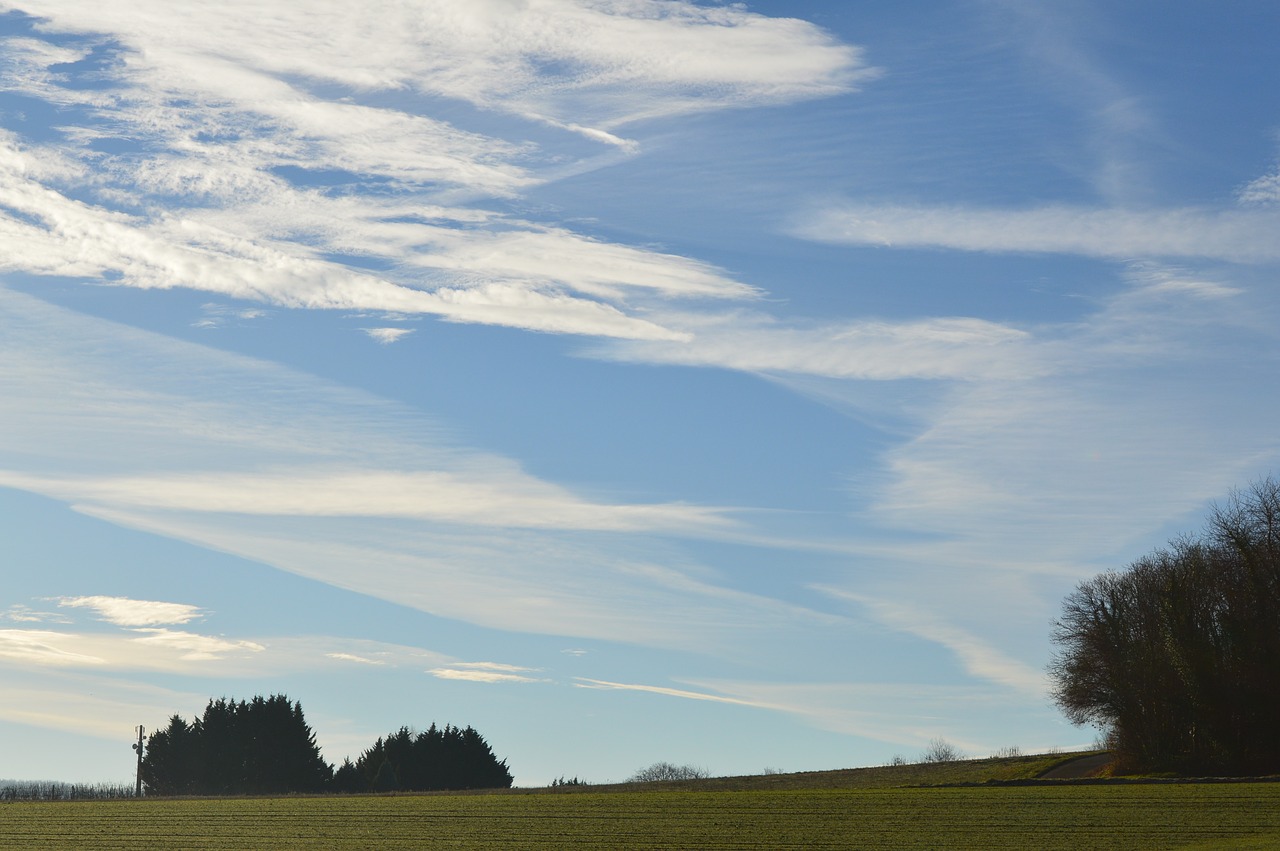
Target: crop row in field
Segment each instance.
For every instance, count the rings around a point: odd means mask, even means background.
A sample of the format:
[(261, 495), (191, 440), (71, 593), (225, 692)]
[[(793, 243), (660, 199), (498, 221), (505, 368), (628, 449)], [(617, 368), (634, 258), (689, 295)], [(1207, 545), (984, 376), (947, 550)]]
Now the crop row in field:
[(0, 848), (167, 849), (171, 848), (236, 849), (580, 848), (589, 849), (985, 848), (1255, 848), (1280, 846), (1280, 784), (1246, 784), (936, 788), (754, 792), (636, 792), (620, 793), (451, 795), (254, 799), (144, 800), (107, 802), (19, 803), (0, 805)]

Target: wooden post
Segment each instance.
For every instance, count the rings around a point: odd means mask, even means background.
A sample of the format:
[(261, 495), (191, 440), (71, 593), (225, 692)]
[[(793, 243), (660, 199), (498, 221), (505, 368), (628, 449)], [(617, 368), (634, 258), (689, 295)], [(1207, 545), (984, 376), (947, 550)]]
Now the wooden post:
[(137, 726), (138, 742), (131, 747), (136, 751), (137, 757), (136, 783), (135, 792), (136, 797), (142, 797), (142, 780), (141, 776), (144, 746), (143, 736), (145, 731), (142, 725)]

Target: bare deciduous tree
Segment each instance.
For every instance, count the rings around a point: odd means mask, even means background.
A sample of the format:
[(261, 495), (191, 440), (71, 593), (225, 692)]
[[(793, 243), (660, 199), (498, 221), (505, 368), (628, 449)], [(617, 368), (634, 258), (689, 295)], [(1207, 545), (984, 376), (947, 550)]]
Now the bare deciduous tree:
[(920, 761), (926, 763), (940, 763), (957, 761), (963, 759), (963, 754), (954, 746), (941, 737), (931, 740), (928, 746), (921, 756)]
[(640, 770), (629, 778), (627, 782), (649, 782), (703, 779), (710, 775), (706, 770), (692, 765), (677, 765), (667, 762), (657, 762)]
[(1056, 701), (1072, 723), (1096, 725), (1125, 762), (1138, 769), (1230, 773), (1268, 773), (1280, 770), (1280, 726), (1274, 722), (1280, 699), (1280, 634), (1275, 614), (1280, 608), (1280, 483), (1270, 477), (1214, 508), (1201, 536), (1185, 536), (1131, 564), (1126, 571), (1106, 573), (1080, 584), (1066, 600), (1052, 637), (1059, 649), (1050, 667)]

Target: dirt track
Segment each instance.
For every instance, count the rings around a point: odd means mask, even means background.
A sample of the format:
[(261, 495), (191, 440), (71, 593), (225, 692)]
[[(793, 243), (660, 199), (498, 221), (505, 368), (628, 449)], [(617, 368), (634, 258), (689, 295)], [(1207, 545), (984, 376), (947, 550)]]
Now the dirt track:
[(1103, 769), (1113, 761), (1114, 757), (1111, 753), (1102, 753), (1080, 757), (1059, 765), (1039, 775), (1039, 779), (1078, 779), (1096, 776)]

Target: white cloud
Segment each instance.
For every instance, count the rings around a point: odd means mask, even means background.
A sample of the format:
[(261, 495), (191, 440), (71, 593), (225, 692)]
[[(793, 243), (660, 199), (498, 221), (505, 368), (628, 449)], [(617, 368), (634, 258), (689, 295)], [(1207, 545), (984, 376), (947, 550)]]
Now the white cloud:
[(756, 290), (726, 277), (720, 269), (690, 259), (588, 239), (565, 229), (527, 226), (521, 229), (484, 233), (439, 229), (430, 237), (438, 249), (412, 257), (415, 264), (510, 280), (556, 283), (586, 294), (609, 299), (618, 299), (626, 288), (655, 291), (670, 297), (752, 298), (759, 294)]
[(792, 230), (799, 237), (825, 242), (903, 248), (948, 248), (968, 251), (1062, 253), (1126, 260), (1136, 257), (1173, 258), (1208, 258), (1243, 263), (1280, 261), (1280, 248), (1272, 237), (1280, 223), (1280, 217), (1269, 211), (1209, 210), (1196, 208), (1139, 210), (1054, 206), (1020, 210), (961, 207), (881, 206), (849, 203), (827, 206), (803, 217)]
[(767, 18), (736, 6), (712, 7), (660, 0), (543, 0), (533, 3), (469, 0), (415, 4), (385, 0), (355, 9), (344, 3), (322, 0), (276, 7), (269, 22), (261, 19), (257, 7), (213, 6), (197, 2), (140, 2), (126, 9), (83, 1), (24, 0), (22, 10), (47, 18), (48, 30), (111, 35), (136, 54), (129, 70), (134, 74), (247, 96), (252, 90), (240, 83), (186, 72), (193, 66), (203, 70), (216, 59), (266, 76), (341, 84), (356, 92), (405, 89), (462, 100), (544, 120), (604, 128), (647, 115), (821, 96), (845, 90), (867, 72), (856, 49), (839, 43), (812, 24), (792, 19)]
[(410, 329), (390, 327), (378, 327), (376, 328), (365, 328), (361, 329), (369, 336), (376, 341), (385, 345), (391, 344), (412, 333), (414, 329)]
[(355, 654), (345, 653), (329, 653), (325, 654), (328, 658), (337, 660), (375, 666), (384, 666), (386, 663), (380, 660), (369, 659)]
[(1280, 201), (1280, 170), (1273, 173), (1257, 178), (1240, 189), (1238, 193), (1238, 199), (1242, 204), (1264, 206), (1273, 205)]
[(143, 634), (131, 640), (140, 644), (174, 649), (180, 653), (178, 659), (186, 661), (205, 661), (221, 659), (225, 654), (242, 653), (262, 653), (266, 648), (262, 645), (252, 641), (228, 640), (223, 638), (160, 628), (141, 628), (134, 631)]
[(122, 597), (100, 596), (84, 596), (86, 597), (61, 598), (58, 603), (60, 607), (75, 608), (88, 608), (94, 610), (102, 620), (121, 626), (132, 627), (145, 627), (164, 625), (184, 624), (203, 616), (204, 612), (198, 607), (186, 604), (138, 600)]

